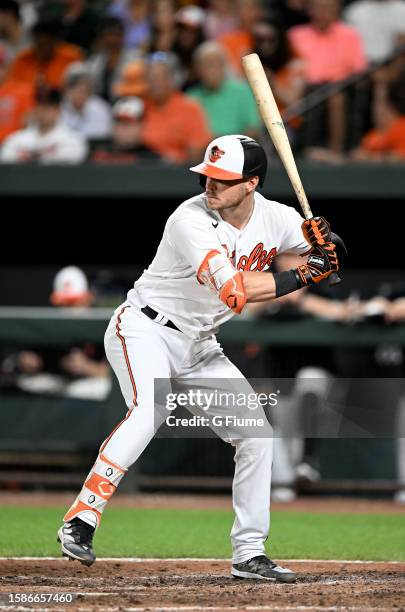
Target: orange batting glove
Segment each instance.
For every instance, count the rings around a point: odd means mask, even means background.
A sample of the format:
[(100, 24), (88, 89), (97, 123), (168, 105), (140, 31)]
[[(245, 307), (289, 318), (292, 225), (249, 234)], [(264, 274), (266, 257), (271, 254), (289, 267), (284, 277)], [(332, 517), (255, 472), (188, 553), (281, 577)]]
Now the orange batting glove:
[(304, 236), (308, 243), (312, 246), (318, 245), (322, 246), (326, 243), (331, 241), (331, 230), (330, 225), (327, 220), (323, 217), (313, 217), (306, 220), (302, 223), (302, 231)]
[(322, 246), (316, 245), (311, 251), (308, 257), (307, 264), (299, 266), (296, 270), (299, 276), (301, 283), (301, 287), (311, 285), (319, 282), (330, 276), (333, 273), (339, 271), (339, 265), (337, 256), (335, 250), (336, 247), (334, 243), (328, 242)]

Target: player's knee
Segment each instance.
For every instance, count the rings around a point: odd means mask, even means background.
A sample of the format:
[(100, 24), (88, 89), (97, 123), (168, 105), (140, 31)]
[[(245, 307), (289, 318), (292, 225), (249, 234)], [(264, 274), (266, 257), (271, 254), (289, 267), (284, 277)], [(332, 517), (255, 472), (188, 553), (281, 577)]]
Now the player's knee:
[(267, 455), (272, 456), (272, 449), (273, 441), (272, 437), (267, 437), (267, 434), (266, 437), (254, 438), (248, 438), (239, 440), (236, 444), (236, 450), (235, 457), (243, 455), (249, 457), (256, 458), (259, 456)]

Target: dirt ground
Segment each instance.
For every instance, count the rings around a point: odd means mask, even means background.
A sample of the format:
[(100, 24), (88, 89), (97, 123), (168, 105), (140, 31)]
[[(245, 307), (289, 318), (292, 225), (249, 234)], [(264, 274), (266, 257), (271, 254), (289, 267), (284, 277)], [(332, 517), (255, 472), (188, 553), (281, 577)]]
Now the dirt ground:
[[(47, 561), (33, 560), (0, 560), (0, 595), (5, 592), (34, 593), (78, 593), (77, 599), (69, 606), (57, 605), (57, 609), (76, 610), (162, 610), (226, 610), (319, 611), (405, 611), (405, 564), (367, 564), (303, 562), (289, 562), (288, 566), (297, 571), (300, 576), (296, 584), (291, 585), (235, 580), (229, 576), (229, 563), (222, 561), (144, 561), (132, 563), (121, 561), (98, 561), (90, 568), (86, 568), (77, 563), (64, 560)], [(31, 604), (27, 609), (37, 608), (44, 609), (44, 604)], [(3, 607), (6, 599), (1, 599)]]
[[(389, 500), (336, 497), (301, 497), (289, 503), (272, 503), (272, 510), (293, 511), (338, 513), (342, 512), (363, 513), (405, 514), (405, 506)], [(232, 510), (231, 495), (201, 495), (179, 494), (175, 495), (151, 494), (131, 494), (117, 493), (110, 502), (109, 507), (187, 509), (195, 509)], [(69, 507), (76, 496), (77, 492), (65, 493), (15, 492), (0, 491), (0, 506), (10, 506), (43, 507), (54, 506)]]
[[(253, 581), (239, 581), (230, 577), (230, 562), (217, 560), (98, 560), (90, 569), (64, 559), (47, 560), (35, 559), (0, 559), (0, 609), (29, 610), (45, 610), (50, 609), (107, 612), (142, 610), (169, 612), (174, 611), (268, 610), (274, 612), (350, 612), (405, 612), (405, 563), (370, 563), (302, 561), (286, 562), (286, 566), (298, 572), (297, 584), (287, 585)], [(285, 511), (353, 512), (404, 513), (404, 508), (389, 501), (357, 500), (333, 498), (323, 499), (302, 498), (290, 504), (274, 504), (272, 509), (281, 508)], [(174, 496), (150, 495), (121, 495), (115, 496), (112, 506), (152, 508), (231, 508), (230, 497), (178, 495)], [(72, 494), (12, 493), (2, 492), (0, 496), (0, 505), (68, 506), (72, 499)], [(36, 594), (52, 594), (58, 592), (76, 594), (76, 600), (70, 604), (46, 604), (24, 603), (11, 607), (6, 593)]]

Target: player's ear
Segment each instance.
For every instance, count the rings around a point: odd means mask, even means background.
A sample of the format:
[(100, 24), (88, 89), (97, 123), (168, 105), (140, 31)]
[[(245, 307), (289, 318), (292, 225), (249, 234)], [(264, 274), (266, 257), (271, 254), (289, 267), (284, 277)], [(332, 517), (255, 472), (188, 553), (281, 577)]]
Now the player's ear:
[(254, 177), (250, 177), (246, 183), (247, 191), (247, 193), (251, 193), (253, 190), (257, 188), (259, 181), (259, 177), (257, 176), (252, 176)]

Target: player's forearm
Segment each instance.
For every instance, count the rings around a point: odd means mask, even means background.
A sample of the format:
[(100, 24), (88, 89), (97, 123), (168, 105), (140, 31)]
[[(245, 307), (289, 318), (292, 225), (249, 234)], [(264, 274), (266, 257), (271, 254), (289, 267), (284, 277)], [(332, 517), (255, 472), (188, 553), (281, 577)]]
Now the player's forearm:
[(332, 273), (337, 272), (339, 268), (337, 256), (335, 252), (335, 244), (327, 241), (324, 246), (314, 246), (311, 250), (306, 264), (301, 265), (294, 269), (285, 271), (272, 273), (266, 272), (239, 272), (238, 274), (242, 281), (243, 289), (244, 303), (266, 301), (284, 296), (303, 288), (319, 282), (329, 277)]
[(267, 301), (276, 298), (276, 287), (273, 274), (271, 273), (246, 271), (242, 272), (243, 282), (247, 303)]

